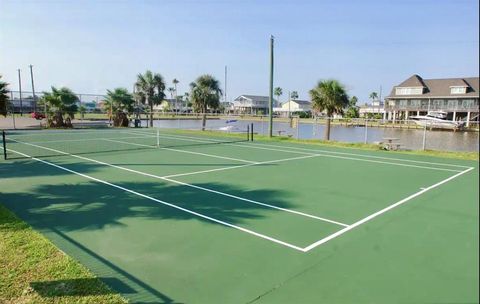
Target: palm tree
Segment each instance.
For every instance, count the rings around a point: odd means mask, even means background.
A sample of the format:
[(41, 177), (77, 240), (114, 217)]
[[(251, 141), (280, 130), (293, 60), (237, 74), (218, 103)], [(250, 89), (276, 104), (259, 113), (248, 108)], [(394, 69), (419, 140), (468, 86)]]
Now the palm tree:
[[(69, 88), (63, 87), (59, 89), (52, 86), (52, 92), (44, 92), (44, 93), (41, 99), (41, 103), (46, 104), (50, 111), (52, 115), (48, 115), (52, 118), (47, 122), (48, 126), (59, 127), (72, 127), (71, 120), (74, 116), (78, 109), (77, 104), (79, 100), (78, 96), (73, 93)], [(64, 122), (64, 115), (67, 115), (67, 117)]]
[(177, 85), (179, 82), (175, 77), (172, 81), (172, 82), (174, 85), (175, 98), (175, 102), (177, 110), (178, 113), (178, 98), (177, 89)]
[(6, 116), (7, 114), (7, 106), (9, 98), (8, 94), (9, 92), (8, 87), (7, 89), (8, 83), (1, 81), (2, 74), (1, 76), (0, 74), (0, 115), (2, 115)]
[(375, 101), (378, 97), (378, 94), (376, 92), (372, 92), (371, 94), (370, 92), (369, 98), (373, 100), (371, 101)]
[[(167, 90), (170, 94), (171, 100), (175, 99), (174, 98), (174, 93), (175, 89), (173, 87), (169, 87)], [(173, 111), (175, 112), (176, 106), (176, 101), (175, 104), (173, 107)]]
[(185, 92), (182, 98), (182, 101), (187, 108), (191, 107), (191, 103), (189, 97), (190, 96), (188, 92)]
[(290, 98), (293, 100), (295, 100), (299, 98), (298, 92), (296, 91), (292, 91), (290, 95)]
[(280, 97), (283, 93), (282, 88), (278, 87), (277, 86), (274, 90), (274, 95), (277, 96), (277, 102), (279, 102), (279, 99)]
[(107, 96), (105, 100), (104, 108), (111, 113), (109, 114), (113, 119), (114, 126), (119, 127), (119, 126), (128, 127), (128, 115), (132, 113), (134, 109), (134, 104), (135, 102), (132, 94), (129, 93), (127, 89), (123, 88), (116, 88), (112, 91), (107, 89)]
[(341, 83), (336, 80), (329, 80), (319, 81), (316, 87), (309, 91), (312, 101), (312, 108), (319, 112), (326, 111), (327, 119), (325, 131), (325, 140), (330, 140), (330, 117), (334, 114), (339, 113), (339, 114), (343, 113), (343, 109), (348, 105), (349, 101), (348, 96), (344, 87)]
[(195, 82), (190, 83), (191, 91), (190, 97), (194, 110), (202, 113), (202, 130), (205, 130), (206, 122), (206, 113), (208, 108), (213, 109), (218, 108), (220, 103), (220, 99), (222, 95), (222, 91), (220, 88), (220, 82), (211, 75), (206, 74), (198, 77)]
[(160, 104), (164, 100), (165, 96), (164, 92), (165, 88), (165, 83), (163, 77), (159, 74), (155, 74), (148, 70), (143, 74), (137, 74), (137, 81), (135, 84), (137, 95), (143, 104), (147, 104), (150, 108), (150, 127), (153, 127), (153, 106)]

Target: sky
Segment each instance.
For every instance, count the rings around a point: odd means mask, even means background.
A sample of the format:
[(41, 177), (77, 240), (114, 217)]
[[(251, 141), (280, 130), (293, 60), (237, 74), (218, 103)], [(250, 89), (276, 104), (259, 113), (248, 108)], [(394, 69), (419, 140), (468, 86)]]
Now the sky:
[(479, 0), (409, 0), (387, 1), (322, 0), (274, 1), (265, 0), (145, 1), (24, 1), (0, 0), (0, 73), (13, 90), (18, 90), (17, 68), (22, 70), (22, 90), (31, 91), (29, 64), (33, 65), (36, 91), (49, 90), (51, 86), (66, 86), (78, 93), (105, 94), (107, 89), (122, 87), (131, 90), (137, 74), (149, 70), (161, 74), (170, 87), (174, 78), (179, 79), (178, 94), (188, 91), (190, 82), (202, 74), (212, 74), (224, 85), (224, 68), (228, 66), (227, 93), (228, 102), (242, 94), (269, 95), (269, 35), (275, 36), (275, 61), (274, 86), (282, 87), (284, 94), (279, 100), (286, 101), (289, 91), (297, 91), (301, 99), (309, 99), (308, 91), (323, 79), (336, 79), (343, 83), (350, 96), (357, 96), (361, 104), (368, 101), (370, 92), (382, 90), (382, 96), (387, 95), (393, 87), (415, 73), (426, 79), (479, 76)]

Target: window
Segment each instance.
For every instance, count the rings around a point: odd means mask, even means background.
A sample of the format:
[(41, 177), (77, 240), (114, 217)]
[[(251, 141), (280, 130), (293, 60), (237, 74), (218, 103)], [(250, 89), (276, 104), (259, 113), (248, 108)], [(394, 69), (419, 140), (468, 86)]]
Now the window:
[(448, 100), (448, 109), (456, 109), (458, 105), (458, 100)]
[(406, 108), (408, 104), (408, 100), (400, 100), (399, 103), (399, 107), (402, 108)]
[(423, 93), (423, 88), (421, 87), (397, 87), (396, 90), (396, 95), (419, 95)]
[(466, 87), (451, 87), (451, 94), (465, 94), (466, 92)]
[(410, 105), (412, 106), (410, 107), (419, 108), (421, 105), (421, 100), (411, 100)]
[(431, 108), (432, 110), (439, 109), (443, 109), (445, 104), (443, 99), (435, 99), (432, 101)]
[(462, 100), (462, 107), (466, 109), (473, 108), (475, 107), (475, 101), (472, 99), (465, 99), (467, 100)]

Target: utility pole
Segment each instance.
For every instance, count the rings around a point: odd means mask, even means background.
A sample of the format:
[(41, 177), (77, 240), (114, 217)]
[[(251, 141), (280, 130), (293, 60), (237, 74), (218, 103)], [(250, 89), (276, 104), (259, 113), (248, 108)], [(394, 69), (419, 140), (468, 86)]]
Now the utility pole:
[(227, 65), (225, 65), (224, 76), (224, 101), (226, 104), (227, 100)]
[(270, 40), (270, 82), (269, 103), (269, 137), (272, 137), (273, 129), (273, 87), (274, 67), (274, 37), (275, 36), (271, 35)]
[(34, 112), (37, 112), (37, 101), (36, 97), (34, 84), (33, 71), (33, 66), (31, 65), (29, 65), (31, 77), (32, 91), (33, 94)]
[(291, 93), (292, 92), (288, 91), (288, 97), (289, 95), (288, 102), (288, 118), (290, 118), (290, 113), (291, 97)]
[(21, 71), (20, 69), (16, 70), (18, 71), (19, 90), (20, 106), (20, 115), (23, 116), (23, 103), (22, 96), (21, 79)]

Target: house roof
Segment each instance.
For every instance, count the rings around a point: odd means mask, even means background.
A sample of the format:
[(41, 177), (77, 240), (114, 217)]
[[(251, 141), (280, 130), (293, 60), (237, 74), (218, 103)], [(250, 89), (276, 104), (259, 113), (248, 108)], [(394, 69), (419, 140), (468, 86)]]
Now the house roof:
[(422, 78), (419, 75), (415, 74), (413, 75), (399, 85), (398, 87), (425, 87), (425, 85)]
[(300, 105), (311, 105), (311, 102), (310, 101), (302, 100), (292, 100), (292, 102), (294, 102)]
[[(455, 78), (435, 79), (423, 79), (417, 75), (413, 75), (399, 85), (393, 87), (391, 93), (387, 98), (423, 98), (446, 97), (453, 97), (458, 98), (467, 97), (479, 97), (480, 85), (480, 77)], [(419, 86), (424, 87), (423, 94), (409, 95), (396, 95), (396, 88), (403, 87), (417, 87)], [(466, 94), (451, 94), (451, 87), (457, 87), (455, 86), (467, 87)]]
[(269, 101), (269, 96), (251, 95), (240, 95), (234, 100), (240, 99), (238, 98), (243, 97), (251, 100), (267, 102)]

